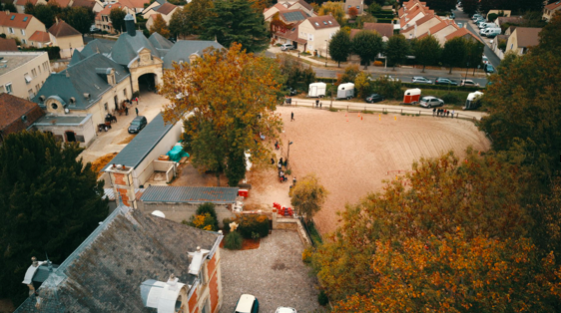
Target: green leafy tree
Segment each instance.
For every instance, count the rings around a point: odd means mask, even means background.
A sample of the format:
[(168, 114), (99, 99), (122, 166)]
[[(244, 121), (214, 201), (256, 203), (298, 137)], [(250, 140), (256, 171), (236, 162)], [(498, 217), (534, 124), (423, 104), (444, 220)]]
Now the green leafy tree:
[(35, 15), (35, 5), (31, 2), (29, 1), (25, 3), (24, 8), (24, 13), (26, 14)]
[(457, 0), (427, 0), (426, 3), (427, 7), (431, 8), (431, 10), (440, 11), (451, 11), (455, 8), (457, 4)]
[(3, 11), (8, 11), (13, 13), (17, 13), (17, 10), (14, 4), (15, 3), (10, 2), (7, 2), (3, 3)]
[(386, 45), (385, 52), (389, 64), (393, 66), (393, 70), (395, 70), (395, 66), (401, 64), (404, 60), (410, 49), (408, 40), (402, 35), (401, 34), (397, 35), (391, 36)]
[(184, 7), (179, 7), (173, 14), (170, 20), (169, 24), (169, 28), (170, 32), (173, 36), (180, 37), (189, 35), (193, 31), (189, 28), (188, 15)]
[(269, 43), (268, 32), (264, 22), (264, 18), (262, 13), (251, 7), (251, 3), (246, 0), (219, 0), (214, 2), (214, 7), (210, 9), (210, 15), (204, 20), (203, 25), (204, 30), (201, 34), (201, 39), (212, 40), (217, 40), (219, 43), (228, 48), (234, 43), (238, 43), (242, 45), (243, 49), (249, 52), (258, 52), (264, 50)]
[(336, 2), (328, 1), (322, 3), (320, 9), (319, 7), (318, 15), (322, 16), (326, 15), (330, 15), (334, 17), (337, 22), (338, 22), (340, 26), (345, 25), (345, 12), (343, 8), (345, 3), (341, 2)]
[(75, 144), (68, 144), (63, 147), (53, 136), (38, 132), (21, 132), (6, 136), (0, 148), (0, 248), (2, 252), (0, 277), (3, 282), (0, 287), (0, 297), (10, 297), (17, 303), (24, 299), (29, 289), (21, 283), (32, 256), (42, 259), (48, 254), (49, 259), (55, 263), (60, 263), (75, 250), (108, 214), (108, 200), (102, 200), (103, 193), (103, 181), (97, 181), (97, 175), (92, 169), (90, 163), (84, 165), (78, 157), (83, 150)]
[(338, 85), (342, 83), (346, 83), (351, 82), (349, 83), (354, 83), (356, 78), (359, 74), (361, 72), (358, 65), (354, 64), (353, 64), (346, 66), (344, 73), (342, 74), (337, 74), (338, 78), (336, 84)]
[(444, 46), (442, 53), (442, 59), (444, 64), (449, 66), (450, 70), (449, 73), (452, 73), (453, 66), (454, 67), (466, 66), (466, 40), (462, 37), (457, 37), (447, 41)]
[(359, 98), (364, 98), (371, 94), (372, 93), (374, 88), (373, 83), (369, 74), (365, 72), (360, 72), (357, 76), (354, 83), (355, 83), (355, 88), (357, 92)]
[(466, 43), (466, 65), (473, 67), (474, 71), (474, 75), (475, 73), (475, 69), (478, 65), (482, 64), (482, 58), (484, 50), (484, 46), (481, 42), (474, 40), (467, 40)]
[(539, 45), (531, 48), (534, 55), (538, 54), (547, 53), (551, 51), (559, 51), (561, 48), (561, 32), (559, 32), (559, 27), (561, 27), (561, 14), (557, 13), (553, 17), (550, 21), (538, 34), (539, 38)]
[(39, 4), (35, 6), (34, 13), (36, 18), (44, 24), (47, 29), (48, 29), (54, 24), (55, 20), (55, 18), (61, 11), (60, 7), (56, 3), (54, 4)]
[(261, 134), (269, 140), (277, 139), (282, 123), (280, 117), (274, 114), (275, 108), (281, 97), (281, 84), (278, 80), (281, 75), (277, 63), (265, 57), (243, 52), (239, 44), (234, 44), (229, 50), (223, 49), (219, 50), (211, 49), (205, 50), (202, 57), (189, 63), (175, 64), (174, 69), (166, 71), (163, 78), (163, 84), (158, 91), (171, 102), (164, 110), (164, 119), (168, 122), (174, 122), (183, 118), (189, 111), (191, 115), (184, 124), (186, 132), (182, 138), (188, 143), (184, 146), (192, 156), (193, 164), (202, 171), (211, 170), (218, 176), (226, 170), (228, 157), (231, 152), (251, 151), (251, 161), (256, 167), (266, 165), (271, 156), (270, 146), (258, 138)]
[(297, 89), (302, 90), (306, 89), (309, 85), (316, 80), (316, 75), (314, 71), (311, 67), (304, 66), (303, 64), (288, 56), (278, 55), (277, 57), (280, 63), (280, 72), (282, 75), (286, 86)]
[(109, 18), (113, 26), (114, 30), (118, 32), (123, 32), (125, 29), (125, 23), (124, 19), (126, 15), (126, 13), (123, 9), (119, 8), (114, 8), (110, 11)]
[(442, 49), (437, 39), (431, 35), (418, 40), (414, 44), (414, 52), (416, 59), (417, 63), (423, 66), (422, 72), (424, 72), (427, 65), (432, 65), (436, 64), (440, 59)]
[(348, 57), (351, 52), (351, 42), (349, 33), (343, 30), (339, 30), (332, 38), (329, 44), (329, 53), (331, 57), (334, 61), (338, 62), (338, 68), (341, 62), (346, 62)]
[(373, 82), (373, 88), (375, 92), (383, 96), (388, 99), (393, 99), (397, 100), (403, 98), (402, 81), (398, 80), (391, 79), (385, 76), (381, 76)]
[(227, 161), (226, 159), (227, 166), (225, 170), (225, 174), (228, 179), (228, 184), (232, 187), (237, 186), (241, 180), (245, 178), (246, 168), (246, 158), (243, 150), (236, 149), (236, 147), (232, 147), (229, 152), (227, 156)]
[(479, 7), (479, 0), (462, 0), (462, 8), (463, 12), (469, 15), (470, 17), (474, 15), (478, 11)]
[(65, 22), (66, 22), (71, 26), (83, 34), (89, 33), (91, 25), (94, 23), (94, 15), (90, 9), (83, 7), (75, 6), (77, 7), (72, 7), (66, 8), (63, 12), (62, 16)]
[(353, 37), (352, 42), (352, 51), (359, 56), (361, 60), (361, 64), (364, 65), (364, 69), (367, 69), (367, 67), (371, 62), (375, 60), (376, 56), (383, 51), (383, 44), (382, 37), (377, 33), (372, 31), (366, 30), (362, 30)]
[(296, 183), (296, 185), (291, 188), (290, 192), (291, 200), (291, 204), (299, 215), (304, 216), (305, 220), (309, 223), (315, 214), (320, 211), (322, 206), (327, 199), (328, 191), (320, 184), (319, 179), (315, 174), (308, 174)]
[[(213, 13), (212, 10), (214, 7), (214, 2), (210, 0), (193, 0), (184, 7), (184, 10), (186, 14), (186, 19), (188, 24), (188, 28), (192, 34), (200, 35), (204, 33), (204, 24), (206, 19), (212, 18)], [(259, 34), (256, 30), (253, 34)]]

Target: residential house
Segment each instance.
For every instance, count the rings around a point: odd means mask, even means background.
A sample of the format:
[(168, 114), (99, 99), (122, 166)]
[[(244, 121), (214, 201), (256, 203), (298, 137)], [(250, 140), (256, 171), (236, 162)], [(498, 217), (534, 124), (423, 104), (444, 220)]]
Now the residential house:
[(398, 16), (400, 19), (406, 15), (414, 9), (418, 7), (426, 7), (426, 2), (422, 2), (417, 0), (411, 0), (403, 3), (401, 8), (398, 11)]
[(36, 290), (31, 282), (39, 262), (33, 262), (26, 273), (23, 284), (28, 284), (31, 295), (16, 309), (15, 313), (64, 312), (166, 312), (191, 313), (200, 312), (218, 313), (222, 307), (223, 296), (221, 274), (221, 259), (219, 246), (223, 238), (222, 233), (202, 230), (123, 206), (119, 206), (95, 229), (69, 257), (57, 267), (49, 266), (48, 276)]
[(350, 34), (351, 38), (353, 37), (359, 32), (363, 30), (368, 30), (373, 31), (377, 33), (381, 36), (383, 41), (386, 42), (393, 36), (393, 26), (392, 24), (382, 23), (364, 23), (363, 28), (364, 29), (352, 29)]
[(0, 51), (18, 51), (17, 45), (15, 39), (8, 39), (0, 38)]
[(464, 27), (460, 28), (446, 36), (445, 37), (445, 41), (448, 41), (455, 38), (461, 37), (469, 41), (477, 41), (483, 44), (485, 44), (478, 36), (474, 34), (470, 31), (464, 26)]
[(401, 16), (399, 21), (400, 25), (400, 29), (406, 29), (410, 27), (415, 25), (416, 21), (420, 20), (426, 16), (431, 16), (435, 15), (434, 11), (423, 5), (415, 5), (410, 8), (412, 9), (407, 9)]
[(56, 22), (48, 30), (51, 41), (54, 46), (58, 46), (60, 48), (60, 52), (61, 58), (70, 58), (74, 49), (80, 49), (84, 47), (83, 38), (82, 34), (74, 28), (67, 23), (62, 20), (56, 18)]
[(313, 10), (313, 8), (310, 4), (303, 0), (299, 0), (287, 6), (287, 9), (294, 10), (300, 9), (301, 10), (311, 17), (315, 17), (316, 15)]
[(66, 143), (77, 142), (81, 147), (86, 148), (90, 146), (97, 137), (97, 128), (93, 121), (93, 114), (70, 114), (65, 109), (64, 113), (50, 113), (42, 117), (36, 121), (33, 126), (39, 131), (51, 134), (58, 141)]
[(443, 22), (443, 20), (439, 16), (432, 14), (434, 15), (429, 15), (425, 16), (409, 26), (405, 28), (400, 30), (400, 34), (404, 35), (408, 39), (412, 39), (416, 38), (421, 35), (426, 33), (433, 27)]
[(298, 38), (302, 40), (306, 40), (306, 44), (302, 47), (302, 51), (309, 51), (316, 54), (327, 56), (328, 54), (328, 46), (331, 39), (340, 28), (340, 26), (333, 16), (327, 15), (323, 16), (312, 17), (305, 20), (298, 25)]
[(519, 16), (517, 17), (498, 17), (494, 22), (498, 27), (502, 27), (500, 26), (506, 24), (515, 25), (520, 25), (524, 23), (525, 21), (525, 19), (523, 17)]
[(416, 38), (420, 39), (425, 37), (431, 35), (436, 38), (439, 42), (441, 46), (444, 46), (447, 36), (455, 32), (460, 29), (453, 20), (443, 20), (442, 22), (430, 28), (428, 32)]
[(505, 54), (512, 51), (518, 55), (523, 55), (528, 52), (528, 48), (534, 46), (538, 45), (539, 41), (539, 34), (542, 28), (537, 28), (517, 27), (508, 38)]
[(19, 52), (0, 52), (0, 83), (0, 93), (7, 93), (25, 99), (32, 99), (40, 89), (48, 78), (51, 72), (49, 60), (47, 52)]
[(150, 0), (119, 0), (120, 3), (127, 7), (131, 9), (136, 13), (134, 14), (139, 14), (143, 12), (145, 8), (144, 5), (146, 4), (150, 4)]
[(349, 14), (349, 9), (352, 7), (356, 8), (358, 13), (358, 15), (362, 15), (364, 11), (364, 0), (345, 0), (345, 13)]
[(18, 14), (19, 13), (21, 14), (25, 13), (25, 5), (29, 2), (35, 6), (39, 4), (46, 4), (48, 3), (44, 0), (16, 0), (14, 3), (15, 6)]
[(7, 11), (5, 12), (0, 12), (0, 32), (6, 34), (7, 38), (11, 38), (19, 40), (23, 46), (30, 46), (29, 39), (36, 31), (41, 31), (46, 32), (45, 25), (32, 15), (27, 14), (13, 13)]
[(104, 9), (106, 5), (106, 3), (101, 1), (102, 0), (95, 0), (95, 2), (92, 11), (97, 14), (96, 15)]
[(44, 114), (43, 110), (35, 103), (3, 92), (0, 96), (0, 146), (7, 135), (31, 128), (32, 124)]
[(272, 19), (275, 14), (281, 11), (287, 10), (287, 7), (280, 3), (276, 3), (275, 5), (269, 8), (266, 8), (264, 11), (264, 17), (265, 21), (268, 21)]
[(168, 2), (165, 0), (155, 0), (155, 1), (148, 5), (142, 12), (143, 18), (147, 19), (148, 15), (145, 16), (145, 14), (152, 10), (154, 10), (158, 8), (160, 6)]
[(176, 12), (179, 7), (174, 5), (170, 3), (164, 3), (166, 4), (160, 6), (156, 9), (148, 12), (148, 19), (146, 25), (146, 26), (149, 30), (153, 25), (155, 18), (159, 15), (161, 16), (168, 26), (171, 19), (172, 15)]
[(31, 37), (29, 39), (29, 45), (39, 48), (47, 47), (52, 45), (50, 33), (43, 31), (35, 31)]
[(271, 7), (264, 10), (264, 17), (265, 21), (270, 21), (274, 17), (276, 13), (285, 12), (293, 12), (300, 11), (304, 12), (306, 17), (313, 17), (318, 16), (314, 12), (312, 6), (303, 0), (298, 1), (289, 3), (289, 2), (280, 3), (280, 2)]
[(547, 21), (551, 20), (551, 19), (555, 13), (556, 12), (560, 10), (561, 10), (561, 1), (557, 1), (555, 2), (554, 2), (545, 6), (543, 12), (542, 19)]
[(117, 2), (112, 4), (108, 4), (100, 11), (96, 14), (95, 19), (95, 27), (101, 29), (99, 30), (105, 31), (111, 33), (122, 32), (126, 30), (115, 30), (109, 16), (112, 9), (118, 8), (133, 16), (135, 22), (136, 22), (135, 9), (126, 6), (119, 2)]

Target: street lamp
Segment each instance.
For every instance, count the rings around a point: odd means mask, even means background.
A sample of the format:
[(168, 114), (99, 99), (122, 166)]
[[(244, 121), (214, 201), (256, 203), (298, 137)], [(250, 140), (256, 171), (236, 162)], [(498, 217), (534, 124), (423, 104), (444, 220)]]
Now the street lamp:
[(292, 141), (289, 141), (287, 152), (286, 162), (288, 167), (289, 155), (290, 149), (290, 145), (294, 144), (293, 143)]

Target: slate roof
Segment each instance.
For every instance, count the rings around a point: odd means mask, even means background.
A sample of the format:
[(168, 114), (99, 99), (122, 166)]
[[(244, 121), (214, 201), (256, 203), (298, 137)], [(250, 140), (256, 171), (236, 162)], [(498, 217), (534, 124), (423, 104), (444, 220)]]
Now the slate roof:
[(51, 41), (48, 33), (43, 31), (35, 31), (31, 37), (29, 37), (30, 42), (31, 41), (44, 43), (49, 42)]
[(0, 51), (18, 51), (17, 44), (16, 45), (15, 39), (8, 39), (0, 38)]
[(91, 41), (82, 49), (81, 54), (85, 56), (90, 56), (98, 52), (107, 56), (111, 53), (112, 48), (115, 42), (113, 41), (101, 39), (96, 39)]
[[(1, 93), (0, 96), (0, 130), (4, 130), (6, 136), (9, 133), (23, 130), (30, 126), (34, 122), (44, 114), (40, 108), (38, 108), (37, 104), (33, 102), (5, 93)], [(21, 119), (24, 114), (27, 118), (25, 121)]]
[(340, 27), (340, 26), (334, 17), (329, 15), (327, 15), (323, 16), (311, 17), (307, 19), (315, 29), (323, 29), (336, 27)]
[(162, 36), (158, 33), (154, 32), (148, 39), (156, 49), (163, 50), (168, 50), (172, 48), (173, 45), (174, 44)]
[[(541, 32), (542, 28), (533, 28), (521, 27), (517, 27), (515, 31), (517, 38), (517, 44), (519, 48), (526, 48), (531, 46), (535, 46), (539, 44), (539, 33)], [(513, 35), (512, 33), (511, 36)]]
[(150, 186), (145, 191), (140, 199), (142, 202), (161, 202), (184, 203), (200, 203), (211, 202), (217, 204), (224, 204), (235, 203), (239, 188), (235, 187), (200, 187), (178, 186)]
[[(43, 96), (47, 99), (52, 96), (58, 96), (68, 104), (70, 109), (81, 110), (85, 110), (97, 102), (105, 92), (109, 91), (112, 87), (107, 83), (106, 76), (97, 74), (95, 68), (114, 68), (117, 84), (130, 76), (126, 68), (118, 64), (101, 54), (94, 54), (70, 66), (65, 70), (55, 74), (50, 75), (33, 100), (41, 106), (44, 106), (38, 97)], [(71, 96), (75, 98), (76, 102), (72, 105), (70, 101)], [(85, 93), (90, 93), (90, 98), (86, 99), (83, 95)]]
[(173, 61), (177, 62), (181, 61), (185, 62), (190, 63), (189, 57), (194, 53), (202, 55), (204, 50), (209, 47), (213, 47), (216, 49), (220, 49), (224, 47), (218, 43), (213, 41), (193, 40), (178, 40), (167, 53), (163, 59), (164, 63), (164, 69), (172, 69)]
[(69, 63), (69, 66), (71, 66), (85, 59), (85, 56), (76, 49), (75, 49), (72, 55), (71, 59)]
[(289, 22), (288, 23), (301, 21), (306, 19), (310, 16), (303, 11), (299, 9), (295, 9), (297, 10), (289, 10), (279, 11), (279, 15), (285, 22)]
[(68, 24), (62, 20), (57, 20), (57, 22), (50, 27), (48, 31), (56, 38), (72, 36), (77, 36), (77, 35), (81, 36), (82, 34), (70, 25)]
[(165, 282), (172, 273), (178, 278), (180, 282), (196, 286), (196, 277), (188, 272), (190, 263), (188, 253), (196, 251), (197, 246), (210, 251), (210, 258), (214, 254), (222, 238), (221, 234), (202, 230), (148, 214), (144, 215), (140, 211), (121, 206), (108, 217), (92, 233), (47, 279), (37, 291), (42, 299), (40, 308), (36, 308), (36, 298), (32, 295), (14, 312), (20, 313), (59, 312), (152, 312), (156, 310), (145, 308), (141, 294), (141, 284), (149, 278)]
[(106, 169), (113, 164), (122, 164), (134, 168), (140, 164), (159, 142), (169, 131), (174, 125), (164, 123), (163, 117), (160, 113), (137, 135), (135, 137), (121, 152), (111, 160), (105, 169)]
[(53, 124), (53, 121), (58, 126), (78, 126), (83, 124), (87, 121), (93, 117), (89, 114), (84, 116), (74, 115), (46, 115), (42, 117), (35, 122), (35, 125), (42, 126), (49, 126)]
[(142, 31), (136, 30), (136, 36), (131, 36), (125, 32), (118, 38), (117, 42), (113, 45), (110, 57), (116, 62), (124, 66), (128, 66), (130, 62), (138, 56), (138, 52), (143, 48), (149, 49), (153, 55), (157, 57), (161, 57), (160, 53), (153, 45), (144, 35)]
[(33, 16), (28, 14), (12, 13), (0, 12), (0, 25), (2, 26), (22, 29), (26, 29), (31, 19), (34, 18)]

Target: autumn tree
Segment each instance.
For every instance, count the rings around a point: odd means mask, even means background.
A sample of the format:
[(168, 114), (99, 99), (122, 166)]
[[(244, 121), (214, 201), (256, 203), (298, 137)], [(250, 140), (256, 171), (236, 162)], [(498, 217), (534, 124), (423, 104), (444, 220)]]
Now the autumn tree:
[(358, 15), (358, 13), (359, 13), (357, 8), (355, 7), (352, 7), (348, 8), (348, 14), (351, 19), (355, 19)]
[(291, 204), (299, 215), (304, 216), (305, 220), (309, 223), (315, 214), (319, 212), (327, 197), (328, 191), (320, 184), (319, 179), (315, 174), (308, 174), (299, 180), (290, 190)]
[(280, 65), (280, 72), (282, 75), (286, 86), (296, 89), (303, 90), (316, 80), (316, 75), (314, 71), (311, 67), (304, 65), (291, 57), (282, 55), (277, 55)]
[(383, 51), (383, 44), (382, 37), (377, 33), (373, 31), (367, 30), (362, 30), (355, 35), (352, 40), (352, 51), (360, 57), (361, 63), (364, 67), (365, 70), (371, 62), (375, 60), (376, 56)]
[(351, 42), (349, 33), (344, 30), (340, 29), (332, 38), (329, 44), (329, 53), (331, 57), (334, 61), (338, 62), (338, 68), (341, 62), (346, 62), (348, 57), (351, 52)]
[(336, 2), (328, 1), (322, 3), (318, 13), (319, 16), (330, 15), (334, 17), (335, 19), (339, 24), (340, 25), (344, 25), (345, 21), (345, 12), (343, 8), (344, 4), (343, 2)]
[(440, 60), (442, 49), (437, 39), (434, 36), (430, 35), (418, 40), (414, 43), (414, 54), (416, 58), (417, 63), (423, 66), (422, 72), (424, 72), (427, 65), (432, 65), (437, 64), (438, 60)]
[(339, 301), (355, 295), (367, 295), (375, 286), (377, 276), (372, 270), (371, 266), (376, 249), (376, 242), (394, 242), (401, 245), (406, 239), (426, 240), (433, 236), (440, 238), (456, 232), (459, 226), (467, 241), (477, 237), (502, 238), (518, 238), (526, 234), (531, 222), (527, 213), (520, 204), (522, 196), (527, 189), (525, 172), (520, 169), (520, 160), (510, 160), (508, 154), (489, 154), (481, 158), (475, 151), (468, 149), (465, 161), (460, 161), (452, 152), (435, 159), (423, 159), (418, 163), (413, 164), (411, 172), (386, 183), (382, 193), (371, 194), (358, 204), (348, 206), (340, 215), (340, 226), (332, 236), (330, 241), (321, 246), (313, 256), (314, 267), (318, 272), (318, 278), (332, 299)]
[(457, 37), (447, 41), (446, 42), (442, 51), (442, 59), (444, 64), (450, 67), (449, 73), (453, 73), (452, 72), (453, 67), (458, 67), (465, 66), (466, 56), (466, 40), (462, 37)]
[(212, 10), (214, 7), (214, 2), (210, 0), (193, 0), (184, 7), (184, 11), (186, 12), (186, 17), (189, 29), (191, 33), (197, 35), (201, 35), (204, 31), (204, 21), (212, 16)]
[(126, 13), (123, 9), (119, 8), (114, 8), (110, 10), (109, 18), (115, 31), (120, 32), (124, 31), (125, 29), (125, 23), (124, 19), (126, 15)]
[(228, 161), (233, 153), (251, 152), (251, 162), (256, 166), (267, 163), (270, 158), (271, 152), (267, 144), (259, 138), (261, 134), (269, 140), (276, 140), (281, 127), (280, 116), (275, 115), (274, 111), (282, 93), (278, 63), (273, 60), (242, 51), (241, 45), (233, 44), (229, 50), (219, 50), (211, 49), (205, 50), (202, 57), (190, 63), (175, 64), (173, 69), (165, 72), (160, 93), (171, 102), (164, 109), (164, 118), (166, 122), (174, 122), (186, 116), (184, 138), (187, 149), (192, 156), (193, 165), (199, 169), (213, 171), (218, 177), (229, 166)]
[(238, 43), (242, 45), (243, 49), (249, 52), (258, 52), (264, 50), (267, 46), (269, 42), (268, 33), (264, 20), (263, 14), (252, 7), (250, 2), (246, 0), (218, 0), (214, 2), (214, 7), (210, 9), (210, 13), (205, 19), (202, 24), (204, 29), (201, 34), (201, 39), (212, 40), (217, 40), (219, 43), (228, 48), (234, 43)]
[(189, 26), (189, 19), (188, 14), (185, 7), (179, 7), (173, 14), (170, 20), (169, 25), (169, 30), (171, 35), (178, 37), (186, 36), (192, 33), (192, 31)]
[(372, 82), (371, 77), (368, 73), (364, 72), (360, 72), (357, 76), (354, 82), (355, 84), (355, 89), (357, 90), (357, 94), (358, 98), (364, 98), (371, 94), (373, 91), (374, 86)]
[(170, 32), (167, 26), (166, 22), (160, 14), (155, 14), (154, 22), (153, 23), (149, 30), (151, 34), (155, 32), (159, 34), (165, 38), (167, 38), (170, 36)]
[(410, 50), (409, 43), (403, 35), (399, 34), (400, 35), (395, 35), (389, 38), (388, 42), (386, 43), (385, 54), (388, 60), (388, 62), (393, 68), (395, 71), (395, 66), (401, 64), (405, 59)]
[(359, 74), (361, 72), (358, 65), (354, 64), (351, 64), (346, 67), (343, 73), (344, 74), (337, 74), (337, 79), (336, 84), (338, 85), (342, 83), (346, 83), (351, 82), (349, 83), (354, 83), (356, 78)]
[(0, 277), (3, 282), (0, 286), (0, 298), (11, 297), (17, 304), (27, 296), (28, 288), (21, 283), (32, 256), (42, 259), (47, 255), (51, 261), (59, 264), (67, 258), (98, 225), (109, 214), (107, 200), (103, 200), (103, 181), (97, 181), (97, 174), (93, 171), (90, 163), (84, 165), (78, 156), (84, 150), (76, 144), (63, 145), (50, 135), (39, 132), (21, 132), (6, 136), (0, 148), (0, 251), (2, 251)]

